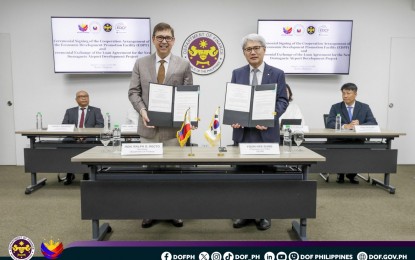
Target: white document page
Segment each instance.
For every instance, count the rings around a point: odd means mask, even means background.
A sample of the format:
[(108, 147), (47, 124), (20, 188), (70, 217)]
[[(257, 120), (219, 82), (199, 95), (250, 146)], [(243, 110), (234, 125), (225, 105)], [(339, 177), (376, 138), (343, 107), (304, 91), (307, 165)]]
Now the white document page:
[(251, 86), (232, 83), (228, 83), (227, 88), (225, 100), (226, 100), (225, 107), (226, 110), (230, 110), (244, 112), (249, 112), (250, 108), (251, 92)]
[(178, 91), (176, 87), (175, 91), (174, 110), (173, 122), (174, 121), (183, 121), (186, 110), (190, 108), (190, 120), (193, 121), (197, 121), (198, 115), (198, 107), (199, 95), (199, 91)]
[(252, 116), (252, 120), (273, 120), (275, 115), (276, 94), (276, 90), (264, 90), (262, 91), (254, 91), (253, 107)]
[(158, 84), (150, 83), (149, 92), (149, 105), (148, 110), (150, 111), (171, 113), (172, 111), (173, 86), (163, 85)]

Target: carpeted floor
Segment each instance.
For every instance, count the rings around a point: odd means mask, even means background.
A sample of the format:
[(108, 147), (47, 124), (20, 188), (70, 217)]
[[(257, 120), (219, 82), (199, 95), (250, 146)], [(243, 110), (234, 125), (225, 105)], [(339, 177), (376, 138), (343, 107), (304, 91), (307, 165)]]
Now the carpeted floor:
[[(307, 234), (309, 241), (392, 241), (415, 240), (415, 166), (398, 166), (398, 174), (391, 175), (391, 184), (396, 187), (396, 194), (392, 195), (386, 191), (361, 180), (359, 185), (353, 185), (349, 183), (339, 184), (335, 183), (335, 174), (331, 175), (331, 179), (328, 184), (316, 174), (310, 174), (310, 178), (318, 181), (317, 200), (317, 218), (308, 220)], [(37, 179), (48, 178), (47, 185), (29, 195), (24, 195), (25, 187), (30, 183), (30, 174), (24, 172), (24, 168), (20, 166), (0, 166), (0, 182), (2, 186), (0, 190), (0, 256), (8, 256), (8, 246), (11, 240), (17, 236), (27, 236), (38, 246), (43, 242), (50, 239), (59, 240), (65, 244), (75, 241), (90, 240), (92, 232), (91, 221), (81, 220), (80, 207), (80, 180), (82, 176), (78, 175), (74, 183), (68, 187), (57, 181), (57, 174), (45, 173), (39, 173)], [(149, 229), (141, 229), (141, 220), (108, 220), (113, 230), (106, 240), (124, 240), (270, 240), (289, 241), (298, 239), (291, 230), (291, 219), (272, 220), (272, 228), (266, 231), (258, 231), (254, 225), (239, 229), (232, 229), (232, 220), (185, 220), (184, 228), (177, 228), (166, 222), (161, 222)], [(371, 174), (371, 176), (383, 180), (383, 174)], [(38, 249), (34, 255), (41, 255)]]

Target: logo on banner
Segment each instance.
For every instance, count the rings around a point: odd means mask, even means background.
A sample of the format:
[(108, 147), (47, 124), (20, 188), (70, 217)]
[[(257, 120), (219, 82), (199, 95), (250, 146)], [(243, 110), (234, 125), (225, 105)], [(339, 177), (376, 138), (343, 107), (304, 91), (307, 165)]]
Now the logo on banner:
[(22, 236), (17, 236), (19, 237), (16, 237), (10, 242), (9, 247), (9, 254), (13, 260), (28, 260), (32, 258), (34, 254), (35, 250), (35, 247), (33, 242), (28, 237)]
[(63, 251), (64, 249), (63, 245), (60, 241), (54, 242), (51, 238), (51, 240), (47, 242), (43, 242), (41, 245), (41, 251), (44, 256), (48, 259), (54, 259), (58, 258)]
[(86, 32), (88, 29), (88, 25), (83, 23), (81, 24), (79, 24), (78, 27), (79, 31), (84, 32)]
[(106, 23), (105, 25), (104, 23), (103, 29), (107, 32), (111, 32), (112, 28), (112, 25), (108, 23)]
[(89, 27), (91, 32), (97, 33), (100, 32), (101, 28), (100, 24), (99, 23), (94, 21), (95, 22), (90, 23)]
[(307, 33), (311, 35), (315, 33), (315, 27), (313, 26), (308, 26), (307, 31)]
[(182, 57), (190, 61), (192, 73), (193, 72), (200, 75), (207, 75), (212, 73), (218, 70), (224, 61), (225, 55), (225, 50), (224, 45), (220, 38), (216, 35), (210, 32), (204, 31), (200, 31), (192, 34), (186, 39), (182, 47)]

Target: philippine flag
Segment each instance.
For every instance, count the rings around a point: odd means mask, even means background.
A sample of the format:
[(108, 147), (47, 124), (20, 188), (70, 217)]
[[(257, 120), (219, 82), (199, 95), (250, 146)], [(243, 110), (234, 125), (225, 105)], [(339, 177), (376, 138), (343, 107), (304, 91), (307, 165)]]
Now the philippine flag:
[(178, 131), (177, 132), (176, 136), (181, 147), (183, 147), (184, 146), (191, 135), (191, 130), (190, 113), (190, 109), (188, 109), (185, 114), (184, 119), (184, 121), (180, 130)]

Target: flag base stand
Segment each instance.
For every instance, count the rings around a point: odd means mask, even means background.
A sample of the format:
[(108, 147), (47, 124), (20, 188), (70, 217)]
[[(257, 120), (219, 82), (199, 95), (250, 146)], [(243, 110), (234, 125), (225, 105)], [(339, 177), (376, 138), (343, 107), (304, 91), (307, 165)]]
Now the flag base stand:
[(217, 154), (217, 156), (222, 157), (224, 156), (224, 153), (221, 153), (221, 152)]
[(220, 150), (218, 151), (222, 153), (223, 152), (227, 152), (227, 151), (226, 147), (219, 147), (218, 150)]
[(195, 156), (195, 154), (193, 153), (189, 153), (188, 156), (191, 157)]

